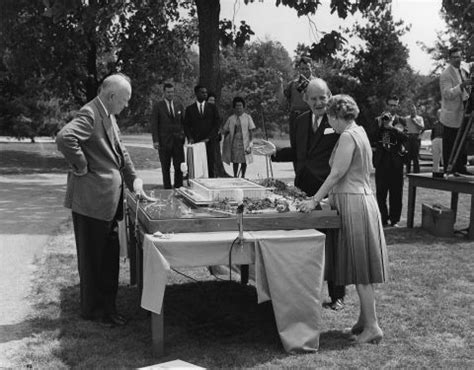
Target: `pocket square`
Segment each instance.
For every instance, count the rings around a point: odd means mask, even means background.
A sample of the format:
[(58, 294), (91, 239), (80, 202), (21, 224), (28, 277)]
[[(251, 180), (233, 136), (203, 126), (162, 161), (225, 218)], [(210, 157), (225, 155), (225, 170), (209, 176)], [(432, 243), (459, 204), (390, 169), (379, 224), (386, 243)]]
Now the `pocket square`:
[(324, 131), (324, 135), (326, 135), (335, 133), (334, 129), (332, 128), (326, 128)]

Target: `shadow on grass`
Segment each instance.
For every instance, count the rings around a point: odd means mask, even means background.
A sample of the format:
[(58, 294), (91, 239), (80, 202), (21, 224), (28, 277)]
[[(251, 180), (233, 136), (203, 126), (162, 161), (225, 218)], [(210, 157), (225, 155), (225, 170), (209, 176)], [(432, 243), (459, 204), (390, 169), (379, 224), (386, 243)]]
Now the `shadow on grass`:
[(61, 157), (60, 154), (52, 152), (40, 152), (16, 150), (2, 150), (1, 156), (2, 158), (0, 162), (0, 174), (16, 174), (39, 173), (45, 173), (64, 172), (68, 170), (68, 165), (64, 158)]
[[(290, 356), (284, 352), (276, 327), (271, 302), (258, 305), (255, 287), (243, 286), (236, 282), (214, 281), (169, 285), (166, 289), (164, 305), (165, 341), (165, 356), (161, 358), (153, 358), (151, 344), (150, 314), (139, 307), (139, 295), (137, 287), (119, 286), (117, 305), (120, 312), (132, 319), (125, 327), (111, 327), (101, 323), (82, 320), (79, 316), (79, 285), (62, 288), (60, 294), (60, 316), (52, 320), (48, 314), (19, 325), (6, 340), (19, 339), (33, 335), (45, 335), (54, 332), (59, 345), (54, 351), (60, 362), (69, 367), (140, 367), (177, 359), (211, 368), (234, 367), (250, 367)], [(36, 305), (39, 312), (48, 313), (50, 302), (41, 302)]]

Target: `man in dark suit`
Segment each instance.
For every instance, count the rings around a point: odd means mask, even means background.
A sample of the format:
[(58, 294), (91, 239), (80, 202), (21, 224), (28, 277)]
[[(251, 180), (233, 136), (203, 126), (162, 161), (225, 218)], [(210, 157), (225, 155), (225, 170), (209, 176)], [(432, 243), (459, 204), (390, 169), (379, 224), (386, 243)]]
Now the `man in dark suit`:
[[(399, 103), (399, 99), (395, 94), (386, 99), (387, 110), (376, 118), (376, 127), (372, 137), (372, 144), (375, 149), (373, 157), (373, 162), (375, 170), (376, 197), (382, 219), (383, 225), (397, 227), (401, 217), (404, 179), (403, 174), (403, 170), (406, 153), (407, 153), (404, 145), (408, 138), (405, 120), (397, 114)], [(389, 199), (389, 207), (387, 207), (387, 195)]]
[(171, 161), (173, 161), (174, 173), (174, 187), (177, 188), (181, 187), (183, 183), (183, 175), (180, 167), (184, 160), (184, 151), (183, 147), (185, 138), (183, 124), (184, 110), (182, 104), (174, 101), (174, 86), (170, 83), (164, 83), (164, 99), (155, 103), (152, 108), (151, 125), (152, 135), (154, 148), (158, 150), (160, 159), (163, 177), (163, 184), (165, 189), (172, 189), (170, 173)]
[[(309, 196), (313, 196), (324, 182), (330, 172), (329, 159), (339, 136), (330, 126), (325, 111), (327, 103), (331, 95), (330, 91), (325, 81), (314, 77), (309, 83), (302, 97), (311, 109), (296, 117), (295, 128), (295, 142), (293, 147), (278, 149), (272, 159), (276, 162), (285, 162), (292, 161), (295, 165), (295, 186), (302, 190)], [(324, 306), (335, 310), (341, 310), (344, 306), (345, 287), (335, 285), (328, 279), (328, 289), (331, 300)], [(332, 251), (327, 251), (327, 262), (332, 260)]]
[(184, 124), (184, 132), (190, 143), (205, 142), (206, 144), (206, 148), (209, 176), (211, 178), (216, 177), (215, 168), (215, 146), (219, 144), (218, 132), (220, 124), (220, 118), (216, 106), (206, 102), (207, 96), (207, 88), (198, 84), (194, 89), (196, 98), (196, 102), (188, 106), (185, 111)]
[(115, 118), (128, 104), (131, 94), (131, 86), (129, 78), (121, 74), (115, 74), (106, 78), (101, 86), (98, 96), (81, 108), (77, 116), (60, 130), (56, 138), (57, 145), (72, 168), (68, 174), (65, 207), (71, 208), (77, 250), (80, 281), (80, 303), (81, 317), (88, 320), (101, 319), (105, 322), (114, 325), (124, 325), (127, 320), (121, 315), (117, 313), (115, 304), (118, 287), (119, 267), (119, 245), (117, 220), (123, 219), (123, 184), (139, 195), (143, 195), (143, 181), (136, 176), (134, 167), (129, 155), (119, 138), (119, 130)]

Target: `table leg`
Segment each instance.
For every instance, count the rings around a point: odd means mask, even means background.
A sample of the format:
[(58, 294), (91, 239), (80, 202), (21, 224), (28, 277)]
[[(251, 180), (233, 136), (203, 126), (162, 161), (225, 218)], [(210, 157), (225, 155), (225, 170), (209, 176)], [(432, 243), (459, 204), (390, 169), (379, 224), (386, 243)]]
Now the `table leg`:
[(451, 194), (451, 209), (453, 210), (454, 214), (454, 222), (456, 222), (456, 220), (458, 204), (459, 193), (453, 192)]
[(164, 354), (164, 328), (163, 311), (163, 307), (161, 314), (157, 314), (151, 311), (151, 320), (152, 342), (152, 352), (154, 357), (162, 357)]
[(468, 237), (470, 240), (474, 239), (474, 195), (471, 195), (471, 204), (470, 215), (470, 219), (468, 231)]
[(248, 284), (249, 276), (249, 265), (240, 265), (241, 280), (241, 284), (243, 285), (247, 285)]
[(140, 294), (141, 294), (143, 287), (143, 250), (139, 238), (137, 238), (136, 241), (136, 272), (137, 282)]
[(407, 227), (409, 228), (413, 228), (414, 220), (415, 205), (416, 199), (416, 186), (413, 185), (412, 180), (413, 179), (409, 179), (408, 194), (407, 215)]
[(134, 231), (134, 227), (133, 223), (129, 217), (128, 219), (128, 226), (129, 224), (128, 231), (128, 238), (129, 242), (128, 249), (129, 258), (130, 276), (130, 285), (133, 286), (137, 284), (136, 259), (137, 259), (136, 246), (136, 240)]

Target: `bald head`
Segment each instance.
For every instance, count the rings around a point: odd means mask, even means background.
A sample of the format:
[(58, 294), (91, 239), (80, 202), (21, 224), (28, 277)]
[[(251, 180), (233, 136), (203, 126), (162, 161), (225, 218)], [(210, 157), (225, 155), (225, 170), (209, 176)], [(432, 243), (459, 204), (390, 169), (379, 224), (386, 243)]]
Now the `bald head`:
[(308, 105), (312, 111), (316, 116), (322, 116), (325, 112), (326, 106), (328, 101), (331, 96), (331, 93), (325, 81), (319, 78), (311, 79), (303, 95), (303, 99)]
[(130, 80), (127, 76), (120, 74), (114, 74), (105, 78), (99, 90), (99, 97), (104, 105), (107, 109), (109, 113), (114, 115), (118, 114), (127, 106), (130, 99), (132, 90)]

